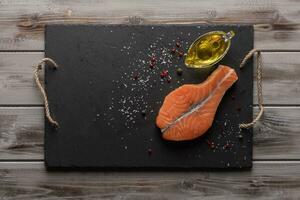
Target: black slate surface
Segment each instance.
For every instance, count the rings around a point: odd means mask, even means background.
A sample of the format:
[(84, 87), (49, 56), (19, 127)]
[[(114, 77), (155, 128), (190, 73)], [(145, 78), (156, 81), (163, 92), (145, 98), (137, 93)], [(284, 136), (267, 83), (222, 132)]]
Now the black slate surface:
[[(55, 60), (61, 66), (56, 71), (46, 67), (45, 74), (45, 86), (50, 104), (50, 109), (54, 117), (60, 123), (60, 128), (56, 131), (45, 118), (45, 163), (47, 167), (68, 167), (117, 169), (122, 168), (147, 168), (151, 169), (172, 168), (248, 168), (252, 166), (252, 129), (240, 131), (238, 127), (238, 123), (252, 121), (253, 85), (253, 64), (251, 60), (242, 70), (238, 69), (238, 65), (246, 53), (253, 48), (253, 28), (249, 26), (214, 26), (180, 25), (151, 26), (97, 25), (93, 26), (75, 25), (51, 25), (46, 27), (45, 44), (46, 56)], [(208, 75), (208, 71), (195, 71), (184, 67), (184, 59), (170, 54), (169, 50), (174, 47), (176, 42), (180, 42), (181, 49), (186, 52), (190, 44), (200, 35), (212, 30), (235, 31), (236, 35), (232, 40), (232, 45), (228, 53), (220, 63), (235, 68), (239, 77), (238, 81), (225, 95), (218, 109), (212, 128), (203, 136), (193, 141), (185, 142), (169, 142), (162, 140), (160, 131), (155, 125), (155, 119), (164, 98), (170, 91), (185, 83), (198, 83), (204, 80)], [(160, 73), (164, 69), (168, 70), (172, 79), (169, 84), (167, 80), (161, 81)], [(149, 64), (153, 53), (158, 60), (156, 65), (151, 70)], [(184, 71), (182, 76), (177, 75), (175, 70), (180, 66)], [(211, 141), (215, 144), (215, 148), (210, 148)]]

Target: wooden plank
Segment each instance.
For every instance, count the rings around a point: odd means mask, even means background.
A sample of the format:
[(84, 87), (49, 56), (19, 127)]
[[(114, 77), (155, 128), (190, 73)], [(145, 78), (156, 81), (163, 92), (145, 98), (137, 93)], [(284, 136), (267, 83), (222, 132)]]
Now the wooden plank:
[(121, 0), (106, 0), (87, 2), (65, 0), (61, 1), (43, 0), (45, 1), (31, 0), (27, 1), (11, 0), (0, 0), (0, 50), (44, 50), (44, 40), (43, 33), (45, 24), (61, 23), (74, 24), (95, 24), (110, 23), (133, 24), (146, 24), (177, 23), (192, 24), (215, 23), (226, 23), (259, 24), (255, 29), (255, 36), (256, 40), (255, 47), (266, 49), (299, 49), (299, 39), (300, 34), (299, 17), (299, 9), (300, 1), (288, 0), (283, 1), (279, 0), (273, 1), (266, 0), (256, 1), (252, 0), (248, 1), (231, 0), (225, 1), (219, 0), (213, 1), (207, 0), (199, 1), (195, 0), (183, 1), (178, 1), (168, 0), (164, 1), (156, 0), (149, 1), (143, 0), (139, 1)]
[[(265, 113), (261, 121), (259, 121), (254, 130), (254, 159), (300, 159), (300, 133), (300, 107), (268, 107), (265, 109)], [(258, 108), (255, 108), (255, 112), (258, 113)]]
[(33, 65), (37, 64), (38, 61), (44, 57), (44, 53), (31, 53), (0, 53), (0, 104), (42, 104), (42, 100), (33, 78)]
[(245, 171), (219, 172), (208, 171), (190, 172), (129, 172), (58, 172), (48, 172), (45, 170), (42, 162), (4, 162), (0, 163), (0, 183), (1, 187), (0, 194), (2, 199), (20, 199), (24, 200), (31, 199), (135, 199), (207, 199), (279, 199), (300, 199), (300, 161), (283, 162), (269, 161), (260, 162), (255, 162), (252, 170)]
[[(289, 105), (294, 104), (292, 105), (300, 104), (300, 78), (299, 80), (300, 72), (300, 52), (262, 52), (263, 68), (263, 92), (264, 104), (270, 104), (277, 105), (282, 104)], [(256, 80), (254, 86), (254, 103), (257, 103), (257, 93)], [(254, 75), (256, 78), (256, 69)]]
[(20, 107), (5, 107), (7, 108), (2, 107), (0, 110), (0, 159), (43, 159), (43, 143), (44, 127), (43, 108), (39, 107), (26, 107), (28, 108)]
[[(0, 107), (0, 160), (22, 160), (43, 159), (43, 140), (44, 126), (43, 107)], [(300, 107), (267, 107), (265, 114), (261, 122), (259, 122), (254, 131), (254, 159), (300, 159), (300, 133)], [(256, 114), (258, 110), (256, 106), (254, 110)]]
[[(44, 56), (43, 52), (20, 53), (8, 52), (0, 52), (0, 105), (39, 105), (43, 104), (41, 97), (38, 91), (32, 75), (33, 71), (32, 65), (37, 63)], [(264, 103), (269, 105), (273, 104), (277, 105), (282, 104), (291, 105), (300, 104), (300, 79), (298, 78), (300, 74), (300, 52), (263, 52), (262, 55), (264, 64), (263, 69), (264, 74), (263, 81)], [(256, 83), (254, 83), (254, 91), (255, 97), (254, 102), (257, 102), (256, 97)]]

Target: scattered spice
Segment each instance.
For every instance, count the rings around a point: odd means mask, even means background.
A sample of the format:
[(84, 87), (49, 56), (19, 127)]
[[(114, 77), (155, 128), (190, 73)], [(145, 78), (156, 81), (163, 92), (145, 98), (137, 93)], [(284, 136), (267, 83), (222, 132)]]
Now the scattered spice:
[[(111, 97), (111, 105), (106, 109), (117, 111), (121, 114), (124, 119), (124, 124), (128, 129), (134, 127), (138, 117), (148, 121), (148, 115), (154, 112), (151, 105), (145, 100), (151, 92), (151, 90), (158, 84), (169, 84), (175, 80), (172, 80), (174, 71), (171, 72), (170, 70), (177, 70), (180, 59), (175, 59), (180, 52), (184, 52), (183, 46), (186, 44), (179, 39), (173, 40), (173, 44), (168, 43), (168, 46), (162, 47), (160, 46), (161, 40), (165, 38), (164, 34), (156, 39), (147, 49), (147, 54), (143, 51), (136, 52), (138, 54), (135, 58), (128, 66), (119, 66), (123, 69), (126, 69), (126, 73), (123, 74), (120, 80), (111, 80), (116, 88), (124, 90), (124, 93), (129, 95), (115, 96)], [(127, 55), (131, 52), (129, 50), (137, 43), (132, 37), (133, 41), (129, 41), (128, 45), (124, 46), (120, 51)], [(110, 126), (114, 126), (114, 117), (112, 114), (108, 114), (108, 116), (104, 116), (104, 118)], [(132, 96), (136, 93), (140, 93), (143, 94), (136, 97)], [(179, 77), (182, 73), (182, 69), (178, 69)], [(95, 116), (95, 120), (99, 120), (100, 116), (98, 117)], [(161, 86), (159, 91), (163, 91), (163, 86)], [(111, 94), (117, 93), (113, 89)], [(181, 80), (176, 80), (179, 84)], [(128, 79), (132, 81), (128, 82), (127, 83)], [(136, 70), (138, 66), (138, 71)], [(173, 87), (169, 85), (168, 87)]]
[(153, 62), (153, 63), (157, 61), (156, 57), (154, 56), (151, 57), (151, 62)]
[(139, 76), (138, 74), (135, 74), (133, 77), (134, 80), (138, 80)]
[(141, 113), (141, 114), (144, 118), (146, 115), (146, 110), (142, 110)]
[(160, 73), (160, 77), (163, 79), (168, 76), (169, 72), (168, 74), (168, 70), (164, 70)]
[(182, 68), (177, 68), (176, 71), (178, 76), (180, 76), (184, 73), (183, 72)]
[(214, 142), (207, 140), (206, 141), (206, 142), (211, 149), (214, 149), (215, 147), (215, 146)]
[(150, 147), (148, 150), (148, 155), (152, 155), (152, 149)]
[(154, 67), (157, 62), (157, 58), (153, 55), (152, 57), (151, 55), (149, 66), (151, 69)]
[(167, 82), (170, 83), (171, 83), (171, 79), (170, 75), (167, 79)]
[(239, 140), (242, 140), (243, 139), (243, 135), (241, 134), (239, 134), (238, 137)]
[(178, 57), (183, 57), (184, 56), (184, 52), (183, 51), (179, 51), (181, 52), (178, 52)]
[(151, 62), (150, 62), (149, 66), (152, 70), (154, 67), (155, 63)]
[(232, 145), (228, 143), (226, 143), (223, 147), (223, 149), (228, 149), (232, 147)]
[(236, 109), (239, 113), (241, 111), (241, 107), (237, 107)]
[(235, 95), (231, 95), (232, 100), (235, 100)]
[(169, 51), (173, 54), (177, 53), (176, 52), (176, 49), (174, 48), (173, 48)]

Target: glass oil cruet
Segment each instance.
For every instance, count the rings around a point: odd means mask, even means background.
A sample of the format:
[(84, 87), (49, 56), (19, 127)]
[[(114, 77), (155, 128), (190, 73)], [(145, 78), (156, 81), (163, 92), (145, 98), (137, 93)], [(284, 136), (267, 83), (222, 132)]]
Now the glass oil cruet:
[(212, 66), (222, 59), (225, 56), (229, 49), (231, 43), (231, 39), (234, 37), (235, 33), (232, 31), (230, 31), (226, 33), (222, 31), (212, 31), (198, 37), (191, 45), (188, 50), (185, 60), (185, 65), (190, 68), (206, 68)]

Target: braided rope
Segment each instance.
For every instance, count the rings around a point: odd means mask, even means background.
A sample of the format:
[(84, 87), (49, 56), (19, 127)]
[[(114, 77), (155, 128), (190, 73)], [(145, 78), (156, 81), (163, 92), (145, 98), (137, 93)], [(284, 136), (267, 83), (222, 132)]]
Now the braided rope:
[(34, 67), (34, 75), (35, 81), (42, 95), (45, 105), (45, 114), (48, 120), (53, 126), (58, 127), (59, 125), (57, 121), (53, 119), (50, 113), (49, 104), (47, 96), (45, 91), (41, 83), (38, 72), (42, 69), (42, 65), (47, 62), (51, 63), (54, 67), (55, 69), (58, 68), (58, 64), (57, 66), (56, 62), (49, 58), (44, 58), (35, 66)]
[(243, 123), (238, 126), (241, 128), (249, 128), (253, 126), (262, 116), (264, 111), (263, 103), (262, 84), (262, 62), (261, 53), (259, 49), (253, 49), (245, 56), (240, 65), (240, 68), (244, 67), (244, 66), (249, 59), (257, 52), (257, 94), (260, 111), (256, 117), (252, 122), (248, 123)]

